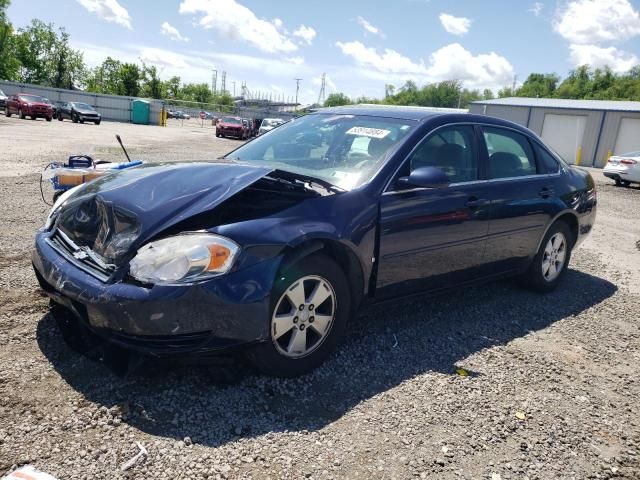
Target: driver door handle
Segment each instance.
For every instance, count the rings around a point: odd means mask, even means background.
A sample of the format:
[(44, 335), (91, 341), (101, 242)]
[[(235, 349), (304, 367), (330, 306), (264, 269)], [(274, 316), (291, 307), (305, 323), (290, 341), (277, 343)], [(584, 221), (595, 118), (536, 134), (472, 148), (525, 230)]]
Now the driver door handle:
[(539, 193), (539, 196), (543, 198), (548, 198), (553, 196), (554, 195), (554, 191), (553, 188), (548, 187), (543, 187)]
[(466, 206), (473, 209), (473, 208), (477, 208), (486, 204), (487, 200), (473, 196), (471, 198), (470, 196), (466, 203)]

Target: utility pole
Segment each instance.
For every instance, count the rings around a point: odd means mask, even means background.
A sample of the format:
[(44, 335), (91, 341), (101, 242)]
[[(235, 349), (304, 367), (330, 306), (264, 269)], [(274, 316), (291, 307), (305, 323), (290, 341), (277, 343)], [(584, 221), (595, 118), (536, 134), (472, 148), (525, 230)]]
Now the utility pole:
[(211, 87), (214, 98), (215, 97), (217, 92), (216, 93), (217, 87), (217, 75), (218, 71), (216, 69), (212, 69), (212, 87)]
[(304, 79), (300, 78), (296, 78), (294, 79), (296, 82), (296, 95), (295, 102), (294, 111), (297, 111), (298, 103), (298, 98), (300, 82)]
[(235, 98), (236, 94), (236, 81), (232, 81), (233, 89), (233, 95)]
[(515, 92), (517, 79), (518, 75), (516, 74), (514, 74), (513, 82), (512, 87), (512, 94), (516, 93)]
[(221, 90), (222, 94), (226, 93), (226, 76), (227, 72), (226, 71), (222, 71), (221, 82)]

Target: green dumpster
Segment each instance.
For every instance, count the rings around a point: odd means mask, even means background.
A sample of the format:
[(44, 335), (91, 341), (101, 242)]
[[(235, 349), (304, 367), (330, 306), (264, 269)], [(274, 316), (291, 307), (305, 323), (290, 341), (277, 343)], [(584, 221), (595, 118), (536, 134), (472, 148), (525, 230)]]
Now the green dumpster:
[(150, 102), (143, 100), (137, 99), (132, 101), (132, 106), (131, 121), (135, 124), (139, 124), (148, 125), (150, 120)]

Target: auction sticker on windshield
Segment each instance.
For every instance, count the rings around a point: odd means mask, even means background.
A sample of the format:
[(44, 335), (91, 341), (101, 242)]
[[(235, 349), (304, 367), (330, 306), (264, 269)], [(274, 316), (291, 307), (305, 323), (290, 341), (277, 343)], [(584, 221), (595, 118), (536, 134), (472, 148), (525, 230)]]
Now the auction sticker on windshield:
[(390, 130), (376, 128), (366, 127), (353, 127), (345, 133), (349, 135), (362, 136), (379, 139), (385, 138), (390, 132)]

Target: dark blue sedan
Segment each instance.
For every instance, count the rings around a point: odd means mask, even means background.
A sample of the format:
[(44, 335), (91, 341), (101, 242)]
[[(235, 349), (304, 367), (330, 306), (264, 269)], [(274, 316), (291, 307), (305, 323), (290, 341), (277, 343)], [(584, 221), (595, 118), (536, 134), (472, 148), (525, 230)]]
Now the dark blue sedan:
[(516, 276), (536, 291), (547, 292), (555, 288), (565, 275), (572, 251), (594, 227), (597, 191), (588, 172), (566, 164), (533, 133), (515, 124), (485, 116), (431, 111), (423, 108), (360, 107), (326, 109), (288, 122), (211, 163), (152, 164), (106, 176), (79, 187), (59, 200), (36, 239), (33, 263), (42, 289), (77, 318), (76, 326), (130, 351), (163, 357), (208, 355), (243, 348), (256, 367), (270, 375), (299, 376), (319, 365), (335, 348), (349, 320), (363, 304), (421, 292), (432, 293), (506, 276)]

